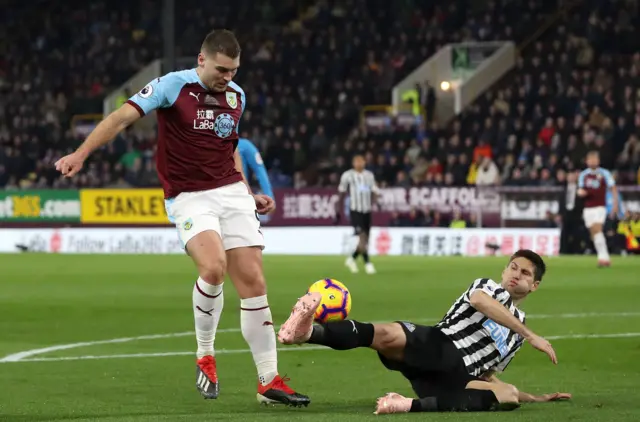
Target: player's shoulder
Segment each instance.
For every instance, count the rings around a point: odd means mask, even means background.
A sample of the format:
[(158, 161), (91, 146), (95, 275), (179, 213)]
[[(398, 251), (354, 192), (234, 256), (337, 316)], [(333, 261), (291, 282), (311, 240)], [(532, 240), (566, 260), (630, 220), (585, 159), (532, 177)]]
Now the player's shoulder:
[(159, 98), (159, 107), (166, 107), (171, 105), (175, 102), (185, 86), (198, 84), (198, 76), (194, 68), (189, 70), (177, 71), (168, 73), (156, 78), (148, 83), (136, 96), (145, 99), (150, 99), (153, 97)]
[(610, 177), (611, 173), (608, 169), (602, 167), (598, 167), (597, 171), (602, 174)]
[(581, 176), (586, 175), (591, 173), (593, 171), (589, 168), (586, 168), (582, 170), (579, 174)]
[(178, 86), (182, 86), (190, 84), (198, 84), (199, 78), (195, 69), (188, 69), (186, 70), (170, 72), (157, 78), (158, 83), (174, 87)]
[(230, 81), (228, 85), (228, 87), (240, 94), (242, 95), (240, 96), (244, 96), (245, 94), (244, 90), (240, 87), (240, 85), (233, 81)]
[(471, 285), (469, 290), (481, 289), (485, 289), (490, 291), (494, 291), (500, 288), (500, 284), (493, 280), (494, 279), (484, 277), (480, 277), (475, 279)]
[(474, 283), (489, 284), (498, 284), (496, 281), (491, 278), (487, 277), (479, 277), (474, 279)]

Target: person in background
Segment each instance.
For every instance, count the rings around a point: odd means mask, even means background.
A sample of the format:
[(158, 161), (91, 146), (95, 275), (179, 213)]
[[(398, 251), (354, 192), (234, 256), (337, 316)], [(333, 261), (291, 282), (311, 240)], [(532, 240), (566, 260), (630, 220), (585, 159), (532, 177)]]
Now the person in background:
[(618, 197), (618, 190), (614, 179), (609, 170), (605, 169), (600, 166), (600, 158), (598, 150), (592, 150), (587, 154), (586, 163), (588, 167), (579, 174), (577, 195), (585, 199), (583, 217), (585, 225), (589, 230), (597, 253), (598, 267), (610, 267), (611, 263), (606, 239), (603, 232), (603, 227), (607, 219), (606, 198), (607, 191), (612, 191), (613, 204), (612, 205), (612, 215), (617, 215), (619, 210)]
[(251, 179), (251, 175), (254, 175), (257, 180), (260, 187), (260, 191), (265, 195), (269, 196), (275, 201), (273, 190), (269, 178), (268, 174), (261, 155), (257, 147), (248, 139), (244, 138), (240, 138), (238, 142), (238, 149), (242, 160), (244, 173), (249, 183)]
[(616, 247), (620, 249), (621, 254), (633, 253), (636, 254), (640, 253), (640, 214), (628, 212), (618, 223), (614, 237), (615, 241), (613, 242)]
[(449, 226), (451, 228), (466, 228), (467, 226), (467, 222), (462, 215), (460, 209), (454, 209), (452, 216), (451, 222)]
[(567, 175), (567, 181), (563, 195), (560, 199), (561, 230), (560, 245), (560, 254), (576, 254), (580, 253), (582, 239), (587, 236), (583, 234), (582, 220), (581, 216), (583, 208), (583, 200), (577, 196), (578, 186), (578, 172), (569, 172)]
[[(263, 194), (268, 196), (273, 199), (275, 204), (275, 198), (269, 176), (263, 160), (258, 148), (248, 139), (244, 138), (239, 138), (238, 144), (237, 148), (242, 161), (243, 170), (248, 183), (251, 185), (252, 175), (254, 176), (257, 181), (260, 188), (259, 191)], [(264, 214), (266, 215), (259, 215), (260, 223), (268, 223), (272, 216)]]

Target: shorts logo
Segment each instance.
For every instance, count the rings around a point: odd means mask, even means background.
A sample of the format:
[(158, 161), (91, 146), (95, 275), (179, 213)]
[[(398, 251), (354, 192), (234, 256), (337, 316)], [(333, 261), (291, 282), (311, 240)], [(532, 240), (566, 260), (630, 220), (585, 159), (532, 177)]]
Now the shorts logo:
[(230, 108), (235, 109), (236, 109), (238, 104), (237, 101), (237, 94), (234, 92), (226, 92), (226, 101)]
[(139, 93), (138, 93), (141, 98), (145, 98), (145, 99), (149, 97), (153, 94), (153, 86), (150, 84), (148, 84), (140, 90)]
[(235, 122), (232, 116), (226, 113), (224, 113), (217, 116), (214, 122), (214, 131), (217, 136), (221, 138), (225, 138), (229, 137), (232, 133), (235, 127)]
[(193, 222), (191, 218), (188, 218), (182, 225), (183, 229), (186, 231), (190, 230), (193, 226)]
[(409, 332), (414, 332), (416, 327), (415, 328), (415, 324), (408, 322), (401, 322), (406, 328)]

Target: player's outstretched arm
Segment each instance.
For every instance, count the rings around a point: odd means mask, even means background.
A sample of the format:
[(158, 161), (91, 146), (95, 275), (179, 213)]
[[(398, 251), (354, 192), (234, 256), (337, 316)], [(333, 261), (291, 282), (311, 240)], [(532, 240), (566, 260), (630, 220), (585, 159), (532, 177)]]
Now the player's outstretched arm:
[(519, 334), (535, 348), (547, 354), (553, 363), (557, 365), (557, 358), (554, 350), (549, 342), (543, 338), (537, 335), (510, 313), (508, 309), (499, 302), (480, 289), (471, 294), (469, 299), (471, 305), (478, 311), (499, 324)]
[[(560, 393), (560, 392), (538, 395), (531, 394), (523, 391), (518, 388), (519, 395), (518, 399), (520, 403), (537, 403), (555, 401), (568, 400), (572, 398), (572, 395), (569, 393)], [(497, 378), (497, 377), (494, 373), (491, 372), (479, 377), (488, 382), (499, 384), (507, 384)]]
[(126, 103), (101, 121), (77, 150), (73, 153), (63, 157), (55, 163), (56, 170), (60, 171), (65, 177), (71, 177), (80, 171), (86, 158), (94, 151), (105, 145), (117, 136), (116, 135), (141, 117), (137, 109)]

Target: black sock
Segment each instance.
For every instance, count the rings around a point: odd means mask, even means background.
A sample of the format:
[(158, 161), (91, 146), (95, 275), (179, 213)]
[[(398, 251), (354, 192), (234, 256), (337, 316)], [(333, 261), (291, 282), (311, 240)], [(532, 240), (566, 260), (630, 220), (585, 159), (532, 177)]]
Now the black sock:
[(311, 336), (307, 343), (314, 344), (324, 345), (336, 350), (347, 350), (362, 347), (367, 347), (371, 346), (374, 336), (374, 329), (373, 324), (359, 322), (351, 320), (342, 320), (344, 321), (332, 322), (320, 325), (314, 325)]
[(437, 410), (437, 404), (436, 397), (426, 397), (421, 399), (413, 399), (411, 407), (409, 412), (424, 412), (433, 411)]
[(410, 412), (465, 412), (488, 411), (496, 409), (498, 401), (494, 393), (490, 390), (465, 389), (460, 391), (453, 391), (449, 393), (444, 393), (437, 396), (418, 399), (413, 399)]
[(358, 249), (357, 249), (353, 252), (352, 257), (353, 259), (357, 259), (357, 257), (358, 257), (360, 253)]
[(363, 252), (362, 254), (364, 262), (367, 263), (369, 263), (369, 256), (368, 252)]

